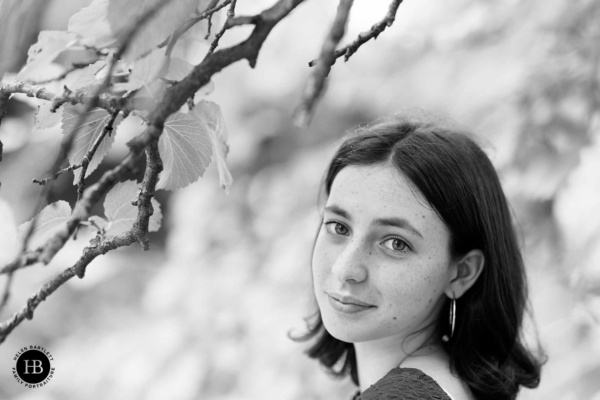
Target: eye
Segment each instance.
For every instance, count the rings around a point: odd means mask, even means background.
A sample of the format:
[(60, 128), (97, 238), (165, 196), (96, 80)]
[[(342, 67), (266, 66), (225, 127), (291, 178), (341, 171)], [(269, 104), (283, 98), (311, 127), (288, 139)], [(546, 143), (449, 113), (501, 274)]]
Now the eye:
[(403, 253), (407, 252), (410, 250), (410, 246), (403, 240), (399, 238), (395, 237), (394, 238), (390, 238), (386, 240), (382, 243), (384, 247), (388, 249), (396, 252)]
[(332, 234), (340, 235), (343, 236), (347, 236), (349, 233), (349, 229), (343, 224), (339, 222), (335, 221), (330, 221), (325, 223), (327, 231)]

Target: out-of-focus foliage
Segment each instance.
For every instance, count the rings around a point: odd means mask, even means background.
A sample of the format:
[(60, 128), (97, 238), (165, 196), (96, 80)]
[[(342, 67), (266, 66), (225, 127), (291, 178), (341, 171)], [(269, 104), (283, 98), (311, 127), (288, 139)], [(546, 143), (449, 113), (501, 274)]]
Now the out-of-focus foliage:
[(0, 77), (7, 71), (17, 71), (25, 61), (27, 54), (26, 50), (35, 39), (37, 35), (37, 28), (42, 15), (45, 11), (47, 5), (43, 3), (38, 3), (34, 0), (13, 1), (9, 0), (0, 1), (0, 30), (3, 34), (0, 37)]
[[(549, 358), (538, 390), (522, 392), (520, 399), (600, 399), (600, 219), (596, 210), (600, 204), (600, 45), (600, 1), (531, 1), (421, 0), (403, 3), (394, 27), (347, 62), (334, 65), (328, 92), (310, 130), (303, 133), (292, 128), (289, 121), (307, 72), (306, 62), (315, 57), (327, 23), (336, 6), (315, 1), (303, 5), (266, 42), (255, 71), (239, 65), (218, 75), (211, 98), (221, 105), (230, 134), (230, 162), (234, 182), (227, 197), (214, 183), (218, 171), (209, 167), (209, 178), (163, 199), (167, 239), (141, 256), (137, 249), (121, 250), (93, 262), (85, 279), (72, 282), (0, 348), (0, 397), (19, 399), (81, 398), (148, 399), (347, 399), (353, 389), (349, 383), (332, 380), (287, 337), (288, 331), (302, 332), (302, 317), (311, 314), (310, 253), (318, 222), (317, 189), (327, 162), (344, 130), (384, 115), (414, 107), (450, 115), (482, 136), (482, 141), (500, 172), (521, 231), (530, 284), (533, 315), (538, 329), (528, 322), (526, 335), (534, 341), (537, 334)], [(49, 135), (33, 138), (24, 150), (6, 155), (0, 166), (1, 195), (13, 204), (26, 193), (22, 181), (39, 176), (45, 163), (30, 164), (33, 156), (42, 160), (59, 140)], [(7, 366), (17, 348), (36, 343), (49, 349), (56, 360), (56, 374), (48, 386), (35, 392), (16, 385)], [(375, 10), (371, 2), (357, 0), (349, 28), (349, 38), (369, 27), (386, 9)], [(13, 292), (26, 295), (47, 278), (39, 273), (20, 277)], [(45, 273), (52, 275), (76, 256), (76, 242), (62, 250)], [(186, 51), (192, 55), (201, 44), (189, 40)], [(14, 210), (19, 224), (28, 210)], [(263, 6), (240, 2), (240, 14), (245, 7)], [(24, 299), (15, 295), (10, 304), (20, 304)]]

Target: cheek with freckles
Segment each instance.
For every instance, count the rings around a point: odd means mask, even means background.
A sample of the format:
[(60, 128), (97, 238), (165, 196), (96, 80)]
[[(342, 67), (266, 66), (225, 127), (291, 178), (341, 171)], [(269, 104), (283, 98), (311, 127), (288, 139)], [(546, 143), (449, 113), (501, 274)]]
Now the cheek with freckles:
[[(381, 277), (381, 282), (386, 283), (379, 288), (386, 298), (385, 314), (388, 326), (403, 327), (408, 330), (417, 329), (434, 320), (436, 307), (444, 299), (443, 287), (445, 267), (443, 263), (433, 266), (427, 258), (421, 262), (407, 266), (400, 271), (391, 269)], [(406, 273), (411, 270), (415, 273)]]

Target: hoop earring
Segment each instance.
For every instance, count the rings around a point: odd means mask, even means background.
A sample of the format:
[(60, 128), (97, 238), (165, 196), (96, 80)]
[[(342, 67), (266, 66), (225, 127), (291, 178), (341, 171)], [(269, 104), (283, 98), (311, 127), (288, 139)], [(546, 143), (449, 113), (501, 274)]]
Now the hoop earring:
[(455, 327), (456, 313), (456, 300), (453, 293), (453, 297), (451, 300), (449, 317), (450, 331), (450, 336), (446, 335), (445, 333), (442, 337), (442, 341), (445, 342), (449, 342), (451, 338), (452, 339)]

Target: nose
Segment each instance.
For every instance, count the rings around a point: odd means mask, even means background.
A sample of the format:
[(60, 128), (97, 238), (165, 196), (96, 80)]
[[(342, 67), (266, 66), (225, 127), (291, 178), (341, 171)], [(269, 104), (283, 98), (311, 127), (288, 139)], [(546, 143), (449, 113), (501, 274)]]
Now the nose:
[(354, 284), (360, 283), (366, 280), (368, 276), (368, 270), (366, 264), (366, 255), (367, 251), (364, 246), (360, 241), (353, 238), (339, 254), (332, 268), (332, 274), (343, 284), (347, 283)]

